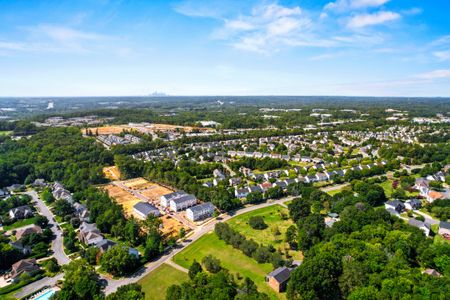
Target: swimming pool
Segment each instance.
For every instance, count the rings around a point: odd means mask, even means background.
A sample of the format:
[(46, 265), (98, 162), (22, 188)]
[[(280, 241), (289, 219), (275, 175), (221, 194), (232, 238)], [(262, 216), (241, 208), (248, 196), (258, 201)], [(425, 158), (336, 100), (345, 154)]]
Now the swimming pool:
[(36, 298), (33, 299), (35, 300), (46, 300), (50, 299), (50, 298), (54, 293), (55, 295), (55, 290), (51, 289), (52, 290), (49, 290), (43, 294)]

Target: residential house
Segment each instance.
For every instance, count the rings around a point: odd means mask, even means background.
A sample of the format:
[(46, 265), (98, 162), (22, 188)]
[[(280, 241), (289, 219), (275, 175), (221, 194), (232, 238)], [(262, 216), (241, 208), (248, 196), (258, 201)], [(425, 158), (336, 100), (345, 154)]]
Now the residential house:
[(81, 221), (89, 221), (89, 213), (88, 209), (82, 204), (77, 202), (73, 205), (75, 212), (75, 213)]
[(431, 228), (430, 224), (423, 222), (422, 221), (411, 218), (410, 218), (408, 222), (409, 225), (412, 226), (416, 227), (424, 231), (425, 235), (428, 236), (429, 236), (431, 229)]
[(237, 189), (236, 187), (235, 192), (235, 197), (241, 199), (247, 197), (247, 196), (249, 193), (249, 192), (248, 188), (243, 188)]
[(285, 267), (280, 267), (266, 275), (265, 280), (269, 285), (271, 288), (277, 292), (281, 292), (285, 291), (287, 284), (289, 280), (292, 269)]
[(6, 190), (0, 189), (0, 199), (3, 199), (8, 197), (9, 196), (9, 192)]
[(241, 184), (242, 181), (240, 177), (236, 177), (234, 178), (230, 178), (229, 181), (229, 185), (232, 186), (236, 186), (240, 184)]
[(185, 193), (185, 194), (179, 197), (171, 199), (169, 205), (170, 203), (170, 208), (175, 212), (177, 212), (181, 210), (184, 210), (189, 207), (193, 206), (197, 204), (197, 199), (194, 195)]
[(418, 199), (410, 199), (405, 202), (405, 208), (408, 210), (415, 210), (421, 208), (422, 204), (420, 200)]
[(327, 181), (328, 179), (327, 175), (325, 173), (319, 172), (317, 173), (316, 174), (317, 181)]
[(82, 223), (79, 228), (78, 235), (79, 240), (85, 244), (87, 245), (91, 245), (96, 244), (102, 240), (103, 240), (103, 236), (97, 228), (95, 223), (90, 223), (82, 222)]
[(26, 236), (32, 234), (32, 233), (37, 234), (42, 234), (43, 232), (42, 228), (39, 226), (34, 224), (27, 227), (20, 229), (17, 230), (15, 236), (17, 241), (19, 241)]
[(21, 184), (14, 184), (6, 188), (10, 193), (24, 190), (25, 188), (25, 186)]
[(260, 184), (259, 185), (262, 191), (265, 192), (269, 189), (272, 188), (272, 183), (268, 182), (270, 181), (265, 181), (267, 182), (264, 182)]
[(24, 255), (28, 255), (31, 254), (32, 250), (30, 246), (25, 246), (19, 241), (15, 241), (17, 242), (10, 242), (9, 244), (14, 248), (20, 252)]
[(436, 277), (440, 277), (442, 275), (439, 272), (434, 269), (424, 269), (426, 270), (422, 271), (422, 274), (425, 274)]
[(397, 200), (392, 200), (394, 201), (387, 201), (385, 204), (385, 208), (388, 209), (392, 209), (399, 213), (403, 211), (405, 209), (405, 205), (401, 201)]
[(201, 185), (209, 188), (212, 188), (214, 185), (212, 181), (209, 181), (205, 182)]
[(108, 239), (103, 239), (95, 243), (95, 247), (97, 247), (99, 249), (100, 253), (104, 253), (105, 252), (117, 244), (115, 242)]
[(33, 216), (34, 214), (32, 210), (28, 205), (23, 205), (25, 206), (21, 206), (11, 209), (8, 213), (10, 218), (13, 219), (17, 220), (20, 219), (25, 219)]
[(33, 187), (36, 188), (43, 188), (47, 186), (47, 185), (44, 179), (36, 179), (32, 184)]
[(420, 195), (425, 196), (428, 194), (429, 188), (429, 181), (423, 178), (416, 178), (413, 188), (419, 191)]
[(446, 238), (449, 238), (450, 240), (450, 222), (448, 222), (440, 221), (439, 225), (438, 234)]
[(40, 269), (40, 268), (36, 261), (36, 259), (32, 258), (34, 259), (23, 259), (17, 262), (12, 265), (11, 278), (13, 282), (15, 282), (19, 281), (21, 275), (26, 274), (32, 276), (41, 270)]
[(250, 193), (263, 193), (263, 192), (262, 188), (258, 185), (253, 185), (255, 186), (249, 186), (248, 189)]
[(285, 181), (277, 181), (271, 186), (275, 187), (279, 187), (283, 189), (284, 191), (287, 187), (287, 185)]
[(156, 217), (158, 217), (161, 215), (159, 210), (153, 205), (147, 202), (137, 202), (133, 207), (133, 211), (139, 218), (143, 219), (147, 219), (148, 215), (151, 214)]
[(431, 191), (428, 192), (426, 196), (426, 200), (430, 203), (434, 202), (435, 200), (444, 199), (445, 199), (445, 195), (444, 193), (431, 190)]
[(210, 217), (213, 215), (215, 208), (213, 204), (209, 202), (191, 207), (186, 210), (186, 218), (192, 221), (196, 221)]

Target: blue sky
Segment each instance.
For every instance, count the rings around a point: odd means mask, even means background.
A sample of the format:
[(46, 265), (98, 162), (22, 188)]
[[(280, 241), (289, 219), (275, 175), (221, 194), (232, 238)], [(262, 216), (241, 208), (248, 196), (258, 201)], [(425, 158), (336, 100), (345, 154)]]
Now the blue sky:
[(174, 95), (334, 95), (389, 96), (450, 96), (450, 0), (299, 0), (295, 1), (237, 0), (124, 1), (92, 0), (66, 1), (0, 0), (0, 96), (74, 96), (145, 95), (158, 91)]

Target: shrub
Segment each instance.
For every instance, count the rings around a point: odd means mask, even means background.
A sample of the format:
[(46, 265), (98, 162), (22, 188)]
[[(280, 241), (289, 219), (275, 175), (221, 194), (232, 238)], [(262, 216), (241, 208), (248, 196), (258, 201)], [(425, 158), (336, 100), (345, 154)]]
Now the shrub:
[(253, 216), (255, 217), (250, 217), (249, 222), (249, 224), (253, 229), (262, 230), (267, 228), (267, 224), (265, 223), (263, 218), (260, 216)]

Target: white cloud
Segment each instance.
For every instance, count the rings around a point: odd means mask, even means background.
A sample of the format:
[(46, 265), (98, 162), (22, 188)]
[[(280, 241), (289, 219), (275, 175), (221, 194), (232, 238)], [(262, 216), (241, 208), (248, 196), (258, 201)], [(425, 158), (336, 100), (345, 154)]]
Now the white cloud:
[(0, 40), (0, 49), (3, 50), (21, 51), (26, 49), (26, 48), (22, 43), (10, 42), (1, 42)]
[(432, 80), (435, 79), (450, 78), (450, 69), (439, 69), (441, 70), (436, 70), (424, 73), (419, 74), (415, 76), (416, 78)]
[(402, 17), (397, 13), (389, 11), (381, 11), (376, 13), (370, 14), (361, 14), (351, 17), (346, 26), (353, 29), (357, 28), (361, 28), (369, 26), (382, 24), (388, 22), (396, 20)]
[(433, 52), (433, 55), (436, 57), (441, 61), (445, 61), (450, 59), (450, 50), (445, 50), (447, 51), (437, 51)]
[(337, 0), (337, 1), (326, 4), (324, 8), (326, 10), (330, 10), (339, 12), (343, 12), (358, 9), (363, 9), (373, 7), (377, 7), (381, 6), (390, 1), (391, 0)]

